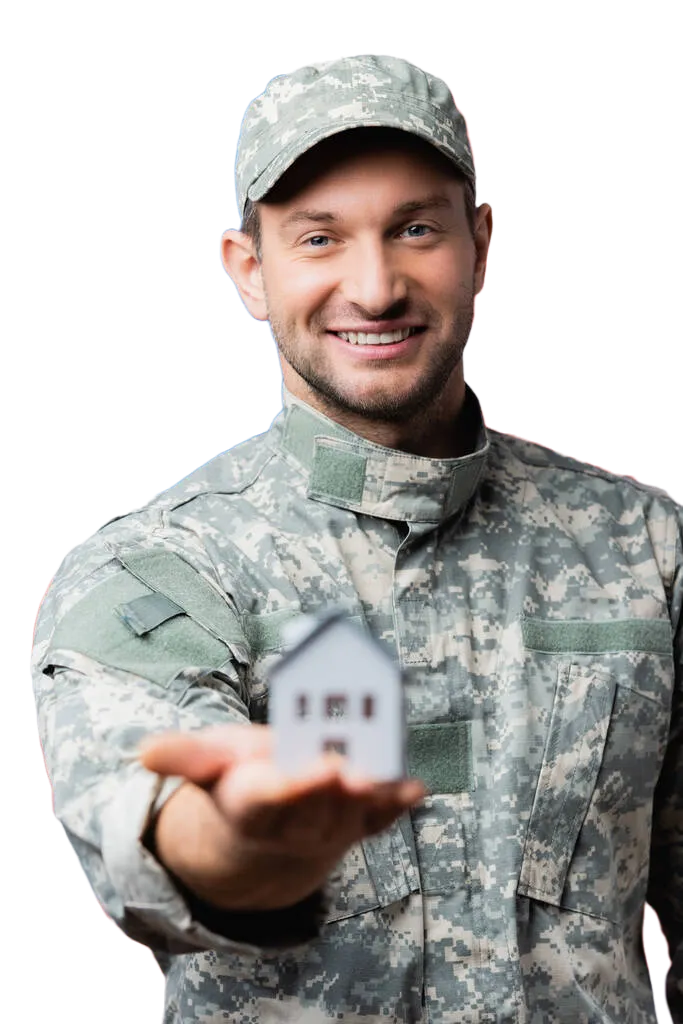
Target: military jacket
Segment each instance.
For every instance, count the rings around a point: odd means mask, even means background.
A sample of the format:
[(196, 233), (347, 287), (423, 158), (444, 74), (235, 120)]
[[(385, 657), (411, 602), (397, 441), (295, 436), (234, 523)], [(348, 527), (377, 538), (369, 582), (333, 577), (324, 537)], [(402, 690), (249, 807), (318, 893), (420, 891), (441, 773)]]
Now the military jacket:
[[(287, 395), (285, 409), (267, 432), (221, 455), (140, 510), (110, 523), (66, 558), (43, 604), (36, 632), (35, 679), (41, 735), (58, 815), (103, 906), (128, 934), (152, 947), (167, 978), (165, 1024), (377, 1022), (452, 1024), (623, 1024), (656, 1021), (641, 936), (645, 900), (655, 906), (670, 944), (669, 1002), (676, 1022), (683, 1021), (680, 975), (683, 913), (683, 767), (681, 747), (681, 514), (667, 495), (482, 426), (475, 450), (461, 458), (431, 460), (369, 443)], [(354, 847), (343, 860), (320, 933), (305, 943), (238, 942), (195, 918), (184, 895), (141, 841), (145, 826), (179, 780), (161, 783), (136, 760), (137, 745), (148, 732), (267, 718), (268, 670), (283, 653), (283, 626), (302, 613), (325, 613), (334, 607), (355, 620), (381, 643), (402, 668), (408, 738), (420, 736), (418, 767), (430, 791), (424, 802), (386, 831)]]

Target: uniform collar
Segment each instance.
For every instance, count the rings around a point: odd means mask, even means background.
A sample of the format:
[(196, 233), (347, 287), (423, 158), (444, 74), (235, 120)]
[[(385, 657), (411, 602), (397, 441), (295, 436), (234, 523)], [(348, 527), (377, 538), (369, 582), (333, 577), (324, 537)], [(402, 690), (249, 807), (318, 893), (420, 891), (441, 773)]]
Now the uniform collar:
[(372, 516), (408, 522), (439, 522), (458, 512), (475, 493), (485, 466), (490, 447), (478, 400), (468, 387), (466, 399), (475, 427), (473, 433), (477, 438), (474, 451), (464, 457), (435, 459), (410, 454), (373, 443), (353, 433), (284, 391), (284, 414), (275, 423), (281, 447), (301, 465), (307, 475), (307, 493), (310, 498)]

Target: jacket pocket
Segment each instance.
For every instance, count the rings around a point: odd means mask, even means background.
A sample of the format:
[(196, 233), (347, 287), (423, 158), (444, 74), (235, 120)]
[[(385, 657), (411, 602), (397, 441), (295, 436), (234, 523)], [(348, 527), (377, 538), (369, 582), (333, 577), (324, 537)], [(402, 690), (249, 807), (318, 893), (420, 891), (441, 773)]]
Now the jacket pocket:
[(163, 551), (128, 552), (116, 558), (101, 579), (92, 582), (90, 588), (57, 622), (43, 666), (44, 670), (72, 666), (71, 654), (84, 655), (107, 667), (133, 673), (167, 688), (181, 672), (192, 671), (196, 677), (218, 671), (224, 674), (237, 686), (241, 686), (235, 666), (247, 663), (247, 649), (236, 615), (228, 602), (194, 568), (174, 554)]
[(546, 745), (528, 826), (518, 887), (519, 894), (557, 904), (561, 902), (573, 851), (595, 787), (602, 762), (615, 694), (615, 680), (570, 662), (561, 668), (549, 725)]
[(388, 829), (352, 847), (339, 864), (339, 881), (326, 919), (329, 923), (388, 906), (419, 890), (419, 875), (403, 828), (400, 820)]
[(668, 621), (617, 620), (605, 622), (522, 622), (527, 657), (526, 672), (548, 673), (554, 663), (557, 680), (523, 846), (517, 894), (621, 924), (641, 912), (647, 883), (653, 794), (662, 763), (668, 733), (673, 672), (671, 633)]

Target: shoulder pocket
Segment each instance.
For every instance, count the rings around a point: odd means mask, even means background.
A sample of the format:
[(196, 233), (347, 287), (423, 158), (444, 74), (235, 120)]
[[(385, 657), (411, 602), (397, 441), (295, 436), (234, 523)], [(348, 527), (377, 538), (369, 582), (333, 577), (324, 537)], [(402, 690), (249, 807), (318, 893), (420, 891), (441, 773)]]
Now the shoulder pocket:
[(58, 651), (72, 651), (91, 657), (109, 667), (131, 672), (164, 686), (183, 670), (192, 669), (203, 673), (226, 669), (232, 677), (231, 662), (246, 663), (248, 648), (237, 615), (226, 599), (188, 563), (172, 552), (144, 551), (117, 555), (122, 570), (106, 577), (83, 597), (60, 619), (51, 641), (46, 664), (62, 664)]

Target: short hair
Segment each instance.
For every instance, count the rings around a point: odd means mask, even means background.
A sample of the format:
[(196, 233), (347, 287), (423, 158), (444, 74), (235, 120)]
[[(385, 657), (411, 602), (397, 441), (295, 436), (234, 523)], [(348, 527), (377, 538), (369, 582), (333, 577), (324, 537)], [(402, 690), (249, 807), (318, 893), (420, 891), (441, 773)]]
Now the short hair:
[[(385, 147), (390, 148), (398, 144), (405, 148), (430, 156), (444, 171), (463, 184), (466, 217), (470, 232), (474, 237), (476, 210), (476, 196), (474, 183), (461, 172), (450, 160), (431, 144), (416, 136), (402, 130), (389, 128), (358, 128), (339, 133), (317, 144), (314, 148), (317, 155), (323, 150), (323, 156), (333, 160), (351, 152), (366, 152)], [(262, 232), (259, 211), (256, 203), (246, 199), (240, 230), (252, 240), (258, 261), (262, 259)], [(260, 202), (276, 202), (294, 193), (296, 189), (291, 186), (296, 180), (293, 170), (309, 155), (305, 153), (293, 166), (287, 170), (276, 184)], [(354, 137), (349, 146), (349, 134)]]

